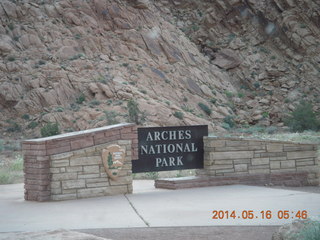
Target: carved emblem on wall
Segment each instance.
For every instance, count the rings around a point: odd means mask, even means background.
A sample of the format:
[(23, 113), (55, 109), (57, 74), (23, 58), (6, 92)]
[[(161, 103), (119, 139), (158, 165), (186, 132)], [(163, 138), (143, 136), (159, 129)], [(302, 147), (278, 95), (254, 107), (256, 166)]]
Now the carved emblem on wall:
[(122, 168), (124, 164), (126, 151), (125, 150), (125, 149), (120, 147), (119, 145), (113, 144), (102, 150), (102, 159), (105, 170), (109, 177), (113, 180), (117, 180), (119, 173)]

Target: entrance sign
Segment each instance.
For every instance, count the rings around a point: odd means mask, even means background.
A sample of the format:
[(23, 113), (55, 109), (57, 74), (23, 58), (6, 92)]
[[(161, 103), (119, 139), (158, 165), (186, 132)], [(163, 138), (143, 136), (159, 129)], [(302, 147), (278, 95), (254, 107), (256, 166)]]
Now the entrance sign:
[(125, 158), (125, 153), (126, 153), (125, 149), (120, 147), (119, 145), (113, 144), (114, 145), (109, 145), (107, 148), (102, 150), (102, 159), (105, 170), (107, 174), (112, 180), (116, 181), (119, 175), (119, 173), (122, 168), (124, 164)]
[(208, 135), (208, 125), (200, 125), (198, 126), (161, 127), (143, 128), (138, 128), (138, 152), (139, 160), (132, 160), (132, 169), (133, 173), (143, 172), (158, 171), (180, 170), (185, 169), (194, 169), (203, 168), (203, 137)]

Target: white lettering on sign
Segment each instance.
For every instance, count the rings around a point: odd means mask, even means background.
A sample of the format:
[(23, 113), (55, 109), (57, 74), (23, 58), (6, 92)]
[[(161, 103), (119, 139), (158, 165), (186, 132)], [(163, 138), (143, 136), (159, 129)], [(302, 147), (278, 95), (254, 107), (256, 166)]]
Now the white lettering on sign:
[(183, 158), (182, 156), (178, 156), (178, 157), (161, 158), (156, 158), (156, 165), (157, 169), (158, 167), (177, 166), (183, 166), (182, 158)]
[(146, 154), (152, 154), (171, 153), (181, 153), (196, 152), (199, 150), (198, 149), (195, 145), (195, 143), (177, 143), (173, 144), (165, 144), (147, 145), (143, 145), (142, 144), (140, 153), (141, 155)]
[(186, 140), (191, 139), (191, 130), (173, 130), (171, 131), (160, 131), (162, 132), (156, 131), (152, 132), (148, 132), (147, 136), (146, 141), (157, 141), (176, 140)]

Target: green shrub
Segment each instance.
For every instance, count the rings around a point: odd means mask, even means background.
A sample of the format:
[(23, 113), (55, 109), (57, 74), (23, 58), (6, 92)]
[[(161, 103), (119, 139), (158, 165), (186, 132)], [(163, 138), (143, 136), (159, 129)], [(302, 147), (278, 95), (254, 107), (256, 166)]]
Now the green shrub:
[(15, 26), (12, 22), (8, 24), (8, 27), (11, 31), (14, 30)]
[(211, 115), (212, 111), (206, 104), (200, 102), (199, 104), (198, 102), (198, 106), (208, 115)]
[(184, 116), (183, 112), (177, 111), (172, 115), (181, 120), (185, 117)]
[(147, 91), (143, 89), (140, 89), (139, 91), (144, 94), (147, 94)]
[(228, 98), (231, 98), (235, 95), (233, 93), (229, 91), (225, 91), (225, 93)]
[(215, 98), (211, 98), (210, 101), (213, 105), (214, 104), (217, 102), (217, 99)]
[(64, 110), (64, 108), (62, 107), (58, 107), (54, 110), (57, 112), (63, 112)]
[(78, 59), (82, 57), (85, 57), (85, 55), (86, 54), (81, 53), (77, 54), (69, 58), (69, 60), (74, 60)]
[(320, 240), (320, 222), (318, 221), (308, 221), (300, 232), (296, 234), (295, 235), (293, 239), (306, 240)]
[(83, 93), (76, 99), (76, 103), (78, 104), (82, 104), (85, 100), (85, 96)]
[(229, 124), (224, 122), (223, 122), (221, 126), (225, 129), (228, 130), (232, 129), (231, 128)]
[(2, 139), (0, 139), (0, 152), (4, 150), (4, 140)]
[(107, 84), (107, 80), (105, 76), (100, 75), (96, 80), (99, 82), (104, 83), (102, 84)]
[(95, 99), (91, 101), (89, 105), (91, 106), (89, 107), (92, 107), (100, 105), (101, 102), (97, 100), (96, 101)]
[(15, 41), (19, 41), (20, 37), (21, 36), (14, 36), (13, 39)]
[(72, 103), (71, 102), (70, 107), (69, 109), (74, 110), (72, 111), (76, 112), (80, 110), (80, 106), (76, 103)]
[(20, 132), (21, 130), (21, 126), (17, 123), (13, 121), (10, 121), (10, 125), (7, 129), (7, 132)]
[(235, 120), (234, 122), (234, 117), (230, 115), (228, 116), (226, 116), (223, 121), (224, 123), (228, 124), (230, 128), (234, 128), (236, 125)]
[(260, 88), (260, 83), (259, 82), (255, 82), (253, 85), (256, 89)]
[(114, 111), (104, 111), (104, 113), (105, 113), (108, 124), (109, 125), (111, 125), (119, 123), (119, 122), (116, 118), (118, 114)]
[(242, 98), (246, 95), (244, 93), (240, 92), (239, 91), (238, 96), (240, 98)]
[(320, 122), (312, 108), (312, 104), (308, 102), (304, 101), (302, 101), (296, 108), (293, 112), (291, 112), (289, 117), (284, 120), (285, 125), (289, 127), (293, 132), (301, 132), (305, 130), (312, 130), (316, 131), (320, 129)]
[(186, 112), (194, 113), (194, 109), (191, 108), (187, 105), (185, 104), (180, 107)]
[(30, 118), (29, 114), (24, 114), (24, 116), (23, 114), (21, 118), (25, 120), (30, 120)]
[(77, 39), (81, 39), (82, 35), (81, 37), (81, 34), (77, 33), (78, 34), (75, 34), (74, 38)]
[(46, 63), (46, 61), (44, 60), (39, 60), (38, 63), (38, 65), (45, 65)]
[(17, 59), (13, 56), (10, 56), (6, 59), (11, 62), (12, 62), (16, 60)]
[(193, 26), (192, 24), (192, 29), (193, 31), (197, 31), (201, 28), (199, 26), (194, 24)]
[(269, 117), (269, 113), (267, 112), (263, 112), (262, 114), (263, 118), (268, 118)]
[(59, 125), (56, 121), (56, 123), (52, 123), (50, 122), (45, 125), (45, 126), (41, 128), (41, 136), (43, 137), (47, 137), (60, 134)]
[(38, 123), (34, 121), (30, 122), (27, 126), (27, 128), (32, 129), (36, 128), (38, 125)]

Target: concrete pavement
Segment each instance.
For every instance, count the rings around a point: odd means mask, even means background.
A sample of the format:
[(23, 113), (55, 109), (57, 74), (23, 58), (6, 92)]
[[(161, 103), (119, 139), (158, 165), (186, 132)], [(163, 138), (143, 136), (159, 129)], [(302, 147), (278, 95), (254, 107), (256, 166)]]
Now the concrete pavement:
[[(68, 229), (128, 228), (163, 227), (210, 226), (235, 226), (248, 225), (252, 226), (267, 225), (281, 225), (292, 221), (298, 211), (306, 210), (309, 216), (320, 216), (320, 194), (270, 188), (238, 185), (175, 190), (153, 189), (153, 181), (143, 180), (134, 182), (134, 194), (57, 202), (27, 202), (23, 200), (23, 184), (0, 186), (0, 232), (34, 231), (53, 230), (61, 228)], [(214, 210), (231, 211), (235, 210), (236, 218), (212, 219)], [(277, 214), (279, 210), (289, 210), (290, 218), (286, 220), (278, 218)], [(252, 209), (255, 219), (243, 219), (242, 213)], [(262, 211), (272, 210), (272, 217), (268, 219), (262, 219)]]

